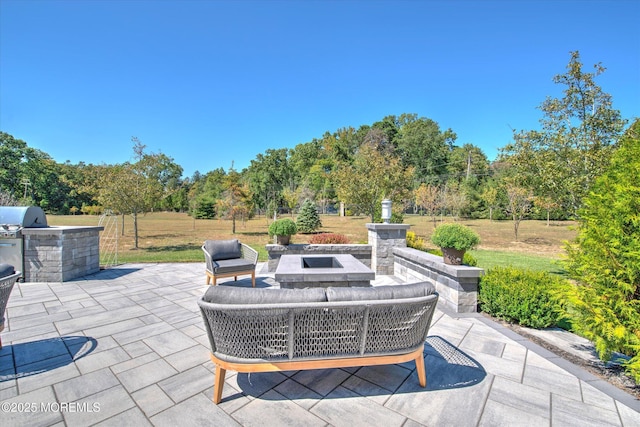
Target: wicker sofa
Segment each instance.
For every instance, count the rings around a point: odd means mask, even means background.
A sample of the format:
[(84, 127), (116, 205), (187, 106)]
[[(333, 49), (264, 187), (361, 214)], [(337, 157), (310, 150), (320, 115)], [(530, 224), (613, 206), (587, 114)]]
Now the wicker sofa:
[(210, 287), (198, 301), (210, 342), (211, 359), (216, 366), (213, 400), (216, 404), (221, 401), (226, 370), (248, 373), (394, 364), (415, 361), (420, 386), (427, 386), (423, 352), (425, 342), (438, 298), (433, 286), (425, 282), (408, 285), (383, 286), (364, 288), (351, 288), (259, 289), (224, 286)]

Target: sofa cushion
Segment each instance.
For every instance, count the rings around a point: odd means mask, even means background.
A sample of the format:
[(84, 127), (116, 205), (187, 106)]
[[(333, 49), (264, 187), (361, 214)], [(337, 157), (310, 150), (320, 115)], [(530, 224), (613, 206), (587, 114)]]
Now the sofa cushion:
[(15, 272), (14, 266), (9, 264), (2, 263), (1, 265), (0, 263), (0, 278), (9, 276), (14, 274)]
[(251, 262), (241, 258), (240, 259), (236, 259), (216, 260), (214, 265), (214, 273), (221, 274), (250, 271), (254, 269), (255, 265)]
[(229, 240), (209, 240), (205, 241), (205, 249), (213, 261), (238, 258), (242, 258), (241, 245), (237, 239), (231, 239)]
[(412, 298), (425, 296), (435, 293), (435, 287), (426, 281), (407, 285), (393, 285), (370, 287), (331, 287), (326, 289), (327, 301), (355, 301), (376, 300), (395, 299)]
[(327, 301), (324, 288), (288, 289), (267, 289), (245, 288), (230, 286), (218, 286), (209, 287), (202, 299), (206, 302), (221, 304), (266, 304), (289, 303), (323, 302)]

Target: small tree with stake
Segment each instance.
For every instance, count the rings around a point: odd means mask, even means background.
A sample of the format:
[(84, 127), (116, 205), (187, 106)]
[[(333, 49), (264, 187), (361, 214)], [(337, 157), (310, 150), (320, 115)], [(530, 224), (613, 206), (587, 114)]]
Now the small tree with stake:
[(307, 199), (302, 206), (296, 222), (297, 227), (299, 232), (306, 234), (315, 232), (317, 230), (322, 226), (321, 220), (316, 206), (314, 203)]

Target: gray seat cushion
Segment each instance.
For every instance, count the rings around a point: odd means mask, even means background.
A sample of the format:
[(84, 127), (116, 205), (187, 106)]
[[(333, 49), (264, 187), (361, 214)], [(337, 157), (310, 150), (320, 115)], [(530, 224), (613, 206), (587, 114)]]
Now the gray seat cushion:
[(218, 265), (216, 267), (214, 263), (214, 273), (219, 274), (223, 274), (239, 272), (245, 272), (253, 270), (255, 267), (253, 263), (244, 259), (240, 258), (241, 259), (232, 259), (218, 260), (214, 262)]
[(223, 304), (266, 304), (289, 303), (323, 302), (327, 301), (324, 288), (310, 288), (297, 290), (289, 289), (265, 289), (243, 288), (228, 286), (215, 286), (208, 289), (203, 297), (204, 302)]
[(326, 289), (327, 300), (331, 302), (334, 301), (352, 301), (381, 300), (411, 298), (426, 296), (435, 293), (435, 287), (426, 281), (407, 285), (394, 285), (371, 287), (331, 287)]
[(9, 264), (2, 263), (1, 265), (0, 263), (0, 278), (6, 277), (14, 274), (15, 272), (14, 266)]
[(237, 239), (231, 239), (229, 240), (209, 240), (205, 241), (205, 249), (214, 261), (238, 258), (242, 258), (241, 245)]

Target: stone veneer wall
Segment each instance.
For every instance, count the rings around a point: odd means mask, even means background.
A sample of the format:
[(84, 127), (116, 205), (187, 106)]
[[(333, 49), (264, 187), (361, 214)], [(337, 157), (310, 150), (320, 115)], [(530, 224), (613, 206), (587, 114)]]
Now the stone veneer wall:
[(348, 254), (352, 255), (366, 266), (371, 268), (371, 258), (372, 250), (371, 245), (365, 244), (293, 244), (287, 245), (267, 244), (266, 249), (268, 253), (268, 272), (275, 272), (279, 262), (281, 255), (313, 255), (336, 254)]
[(48, 227), (46, 228), (26, 228), (22, 230), (24, 245), (24, 282), (61, 282), (84, 276), (99, 271), (99, 233), (104, 227)]
[(458, 313), (464, 313), (477, 312), (477, 294), (480, 277), (484, 274), (484, 269), (462, 265), (458, 266), (444, 264), (442, 257), (414, 249), (406, 248), (394, 248), (393, 251), (395, 260), (394, 265), (394, 274), (406, 282), (428, 281), (434, 284), (442, 302), (450, 309)]
[(406, 224), (368, 223), (366, 225), (368, 232), (368, 242), (372, 247), (371, 266), (370, 268), (380, 275), (394, 275), (394, 259), (393, 248), (400, 247), (406, 247), (406, 233), (410, 226)]

